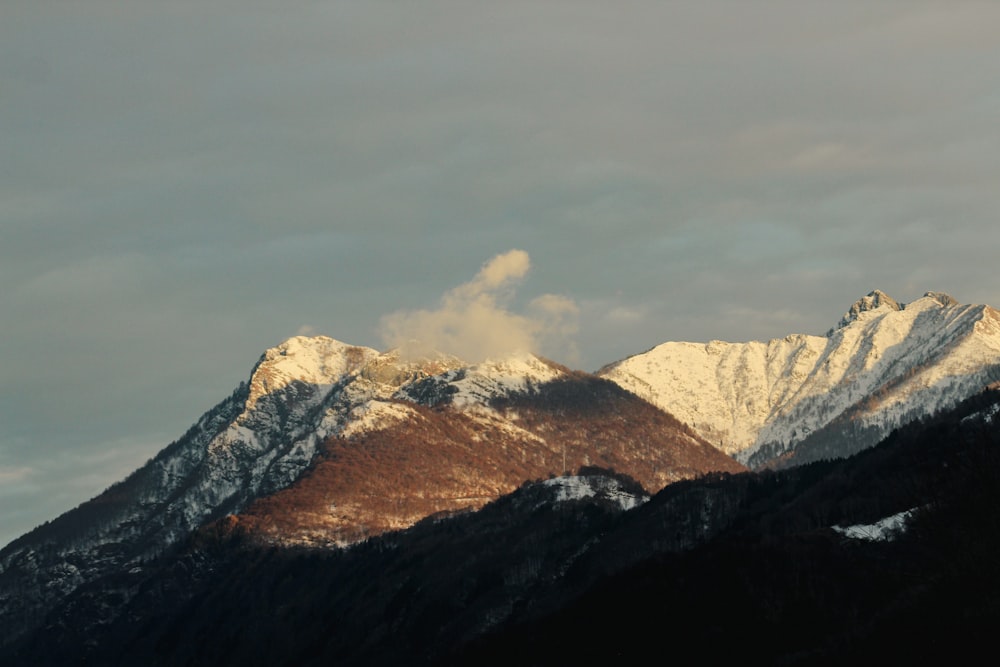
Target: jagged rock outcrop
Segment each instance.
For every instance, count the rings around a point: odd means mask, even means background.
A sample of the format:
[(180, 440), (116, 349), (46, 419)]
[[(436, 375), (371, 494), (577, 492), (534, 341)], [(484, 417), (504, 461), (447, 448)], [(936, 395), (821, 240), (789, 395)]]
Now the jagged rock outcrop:
[[(835, 330), (844, 328), (859, 319), (861, 314), (881, 308), (886, 308), (896, 311), (902, 310), (904, 306), (881, 291), (876, 289), (871, 292), (854, 303), (841, 319), (837, 326), (827, 334), (828, 337), (832, 335)], [(929, 296), (933, 293), (926, 293)]]

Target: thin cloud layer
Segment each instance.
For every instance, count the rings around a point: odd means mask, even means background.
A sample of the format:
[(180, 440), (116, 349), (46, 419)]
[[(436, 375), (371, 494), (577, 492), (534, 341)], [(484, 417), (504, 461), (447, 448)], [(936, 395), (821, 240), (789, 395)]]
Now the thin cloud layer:
[(397, 311), (382, 318), (380, 330), (383, 341), (390, 347), (399, 348), (405, 357), (416, 358), (442, 353), (454, 355), (471, 363), (521, 352), (541, 352), (545, 346), (559, 346), (570, 353), (575, 349), (571, 337), (576, 333), (579, 310), (572, 300), (561, 295), (546, 294), (531, 300), (524, 314), (513, 312), (509, 307), (517, 285), (530, 270), (531, 262), (527, 252), (514, 249), (496, 256), (484, 264), (473, 279), (448, 291), (441, 299), (439, 308)]

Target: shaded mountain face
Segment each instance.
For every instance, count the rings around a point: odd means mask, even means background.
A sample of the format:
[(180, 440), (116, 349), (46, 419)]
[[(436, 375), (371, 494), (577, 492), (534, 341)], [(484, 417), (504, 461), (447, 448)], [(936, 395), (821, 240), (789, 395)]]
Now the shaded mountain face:
[(613, 381), (666, 410), (723, 451), (752, 467), (784, 466), (821, 459), (846, 456), (875, 443), (902, 424), (955, 405), (1000, 378), (1000, 313), (986, 305), (961, 305), (948, 295), (932, 292), (905, 306), (876, 290), (854, 304), (827, 336), (792, 335), (767, 342), (730, 343), (713, 341), (706, 344), (669, 342), (601, 369), (597, 374)]
[(587, 465), (607, 466), (635, 476), (651, 489), (712, 470), (734, 471), (744, 469), (666, 414), (610, 382), (525, 354), (471, 366), (446, 355), (414, 361), (321, 337), (296, 337), (264, 353), (247, 383), (206, 414), (185, 435), (123, 481), (87, 503), (9, 544), (0, 554), (0, 644), (42, 622), (46, 612), (79, 587), (115, 571), (127, 571), (163, 554), (203, 525), (254, 537), (254, 541), (286, 545), (343, 546), (388, 530), (402, 529), (431, 514), (470, 511), (513, 490), (526, 480), (545, 478)]

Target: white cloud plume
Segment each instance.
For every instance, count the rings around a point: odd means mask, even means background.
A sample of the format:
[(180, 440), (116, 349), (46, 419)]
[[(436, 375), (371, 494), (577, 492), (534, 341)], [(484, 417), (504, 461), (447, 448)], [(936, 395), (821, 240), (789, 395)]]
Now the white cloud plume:
[(522, 250), (511, 250), (493, 258), (484, 265), (472, 280), (444, 293), (438, 309), (397, 311), (382, 318), (380, 329), (383, 341), (391, 347), (400, 348), (405, 356), (418, 357), (440, 352), (454, 355), (470, 363), (520, 352), (541, 352), (545, 346), (559, 347), (563, 357), (575, 355), (575, 347), (570, 340), (577, 330), (578, 307), (567, 297), (548, 294), (536, 298), (529, 303), (527, 314), (514, 313), (506, 307), (514, 295), (514, 287), (531, 269), (529, 254)]

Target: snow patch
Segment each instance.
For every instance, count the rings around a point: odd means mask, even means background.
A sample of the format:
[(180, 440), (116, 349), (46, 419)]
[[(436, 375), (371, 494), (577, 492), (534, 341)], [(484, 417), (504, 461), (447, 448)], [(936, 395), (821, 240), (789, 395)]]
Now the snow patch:
[[(497, 432), (509, 436), (514, 440), (531, 441), (544, 444), (546, 442), (544, 438), (513, 423), (516, 418), (509, 415), (502, 416), (497, 412), (489, 408), (473, 405), (465, 410), (465, 414), (471, 418), (486, 432)], [(478, 435), (474, 434), (472, 439), (481, 439)]]
[(551, 367), (533, 355), (523, 354), (500, 360), (488, 360), (457, 372), (450, 373), (449, 383), (457, 390), (451, 399), (451, 405), (462, 408), (473, 406), (487, 406), (492, 399), (516, 393), (532, 391), (533, 386), (553, 380), (562, 375), (560, 371)]
[(556, 489), (555, 502), (560, 503), (597, 497), (601, 497), (614, 502), (624, 511), (630, 510), (648, 501), (649, 497), (645, 495), (636, 495), (622, 488), (621, 484), (613, 478), (592, 476), (563, 476), (550, 479), (543, 482), (544, 486)]
[(964, 423), (976, 420), (981, 420), (987, 424), (992, 424), (994, 421), (997, 414), (1000, 413), (1000, 404), (998, 404), (981, 411), (972, 414), (965, 417), (961, 420)]
[(400, 422), (417, 417), (416, 413), (412, 408), (397, 402), (389, 402), (378, 400), (371, 400), (350, 411), (348, 421), (340, 432), (343, 437), (350, 437), (362, 433), (383, 430)]
[(858, 524), (846, 527), (832, 526), (833, 530), (851, 539), (857, 539), (869, 541), (890, 541), (897, 535), (905, 531), (907, 521), (916, 509), (911, 509), (882, 519), (872, 524)]

